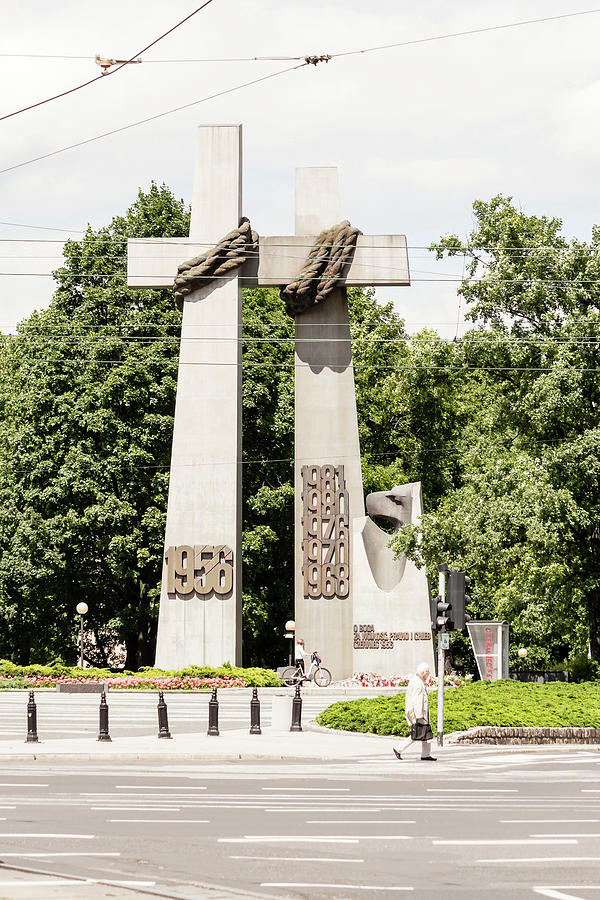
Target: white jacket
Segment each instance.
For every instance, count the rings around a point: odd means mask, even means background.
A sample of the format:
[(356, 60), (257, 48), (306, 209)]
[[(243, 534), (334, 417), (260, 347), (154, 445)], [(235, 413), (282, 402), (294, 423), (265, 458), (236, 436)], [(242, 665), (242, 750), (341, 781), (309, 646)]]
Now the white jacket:
[(295, 659), (302, 659), (306, 660), (308, 658), (309, 654), (301, 644), (295, 642)]
[(420, 677), (416, 674), (411, 677), (406, 691), (405, 702), (405, 716), (408, 723), (412, 725), (419, 719), (423, 719), (429, 722), (429, 710), (427, 690), (424, 683)]

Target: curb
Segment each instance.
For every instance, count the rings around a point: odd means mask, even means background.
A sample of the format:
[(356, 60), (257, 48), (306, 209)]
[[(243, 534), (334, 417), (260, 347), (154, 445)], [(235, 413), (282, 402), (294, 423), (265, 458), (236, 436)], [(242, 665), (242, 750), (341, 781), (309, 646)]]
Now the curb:
[(508, 744), (524, 746), (538, 745), (565, 745), (596, 746), (600, 751), (600, 729), (589, 727), (551, 727), (477, 726), (464, 731), (457, 732), (447, 737), (452, 738), (452, 743), (460, 745), (476, 744), (497, 745), (504, 745)]
[[(585, 746), (600, 751), (600, 729), (566, 728), (527, 728), (478, 726), (471, 729), (444, 734), (444, 742), (456, 746), (472, 746), (541, 747), (553, 747), (557, 749)], [(370, 732), (360, 732), (326, 728), (313, 721), (304, 726), (308, 730), (330, 735), (336, 733), (346, 736), (362, 736), (386, 741), (409, 736), (395, 734), (381, 735)], [(572, 733), (580, 731), (593, 731), (599, 733), (595, 739), (582, 739)], [(512, 735), (501, 732), (526, 732), (521, 735)], [(493, 736), (485, 735), (491, 731), (495, 732)]]
[(395, 738), (402, 737), (402, 735), (381, 735), (370, 732), (366, 732), (348, 731), (340, 729), (333, 729), (318, 725), (315, 720), (313, 720), (302, 727), (306, 729), (306, 730), (327, 735), (338, 734), (342, 736), (357, 736), (388, 741)]

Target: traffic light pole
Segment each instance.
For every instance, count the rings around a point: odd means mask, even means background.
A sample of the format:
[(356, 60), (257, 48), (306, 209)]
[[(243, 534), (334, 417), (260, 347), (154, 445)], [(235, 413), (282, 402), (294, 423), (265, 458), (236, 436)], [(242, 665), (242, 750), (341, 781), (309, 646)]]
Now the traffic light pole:
[[(446, 638), (446, 632), (441, 630), (438, 634), (437, 680), (437, 742), (439, 747), (443, 747), (444, 719), (444, 682), (445, 660), (445, 650), (444, 646)], [(439, 572), (439, 595), (442, 602), (445, 602), (446, 592), (446, 567)]]

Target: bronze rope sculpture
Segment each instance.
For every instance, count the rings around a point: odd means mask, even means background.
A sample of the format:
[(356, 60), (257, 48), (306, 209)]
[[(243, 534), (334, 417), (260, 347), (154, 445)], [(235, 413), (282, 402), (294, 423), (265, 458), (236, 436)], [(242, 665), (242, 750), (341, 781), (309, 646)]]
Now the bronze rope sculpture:
[(303, 267), (295, 280), (280, 290), (280, 295), (285, 302), (288, 315), (294, 317), (312, 307), (323, 303), (332, 292), (344, 283), (353, 258), (358, 236), (362, 233), (345, 220), (320, 234), (316, 239)]
[[(302, 269), (293, 281), (280, 289), (280, 294), (285, 303), (288, 314), (293, 317), (316, 305), (322, 304), (335, 289), (343, 285), (352, 262), (358, 236), (362, 233), (346, 220), (321, 233), (316, 239)], [(178, 273), (174, 283), (175, 300), (179, 309), (183, 310), (183, 302), (190, 293), (244, 264), (248, 258), (258, 253), (258, 234), (252, 230), (248, 218), (242, 217), (239, 226), (224, 237), (208, 252), (178, 265)]]
[(258, 234), (252, 230), (248, 219), (242, 216), (239, 226), (224, 237), (208, 252), (179, 265), (174, 285), (175, 300), (179, 310), (183, 311), (183, 302), (188, 295), (199, 288), (208, 284), (214, 279), (228, 274), (258, 252), (259, 241)]

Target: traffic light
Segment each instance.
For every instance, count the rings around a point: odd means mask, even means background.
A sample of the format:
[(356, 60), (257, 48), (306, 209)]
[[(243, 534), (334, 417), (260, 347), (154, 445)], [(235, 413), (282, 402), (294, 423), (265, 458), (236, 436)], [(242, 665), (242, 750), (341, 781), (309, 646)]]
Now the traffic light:
[(466, 603), (470, 602), (471, 598), (466, 592), (471, 580), (464, 572), (458, 571), (450, 570), (448, 575), (447, 590), (447, 598), (452, 608), (452, 616), (454, 624), (454, 628), (458, 630), (464, 630), (466, 622), (471, 618), (465, 612)]
[(452, 619), (453, 615), (452, 606), (448, 596), (444, 602), (439, 596), (431, 599), (431, 610), (432, 632), (451, 631), (455, 628)]

